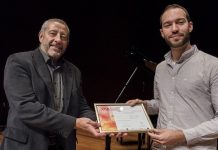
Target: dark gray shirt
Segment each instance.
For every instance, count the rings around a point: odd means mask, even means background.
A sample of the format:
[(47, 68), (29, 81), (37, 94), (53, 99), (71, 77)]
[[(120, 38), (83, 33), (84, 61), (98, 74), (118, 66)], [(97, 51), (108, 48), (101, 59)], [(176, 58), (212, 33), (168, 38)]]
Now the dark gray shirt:
[(59, 112), (61, 112), (63, 109), (63, 89), (64, 91), (63, 82), (63, 78), (62, 63), (56, 63), (56, 64), (53, 62), (52, 61), (46, 54), (46, 53), (41, 50), (40, 50), (47, 65), (50, 72), (50, 74), (51, 76), (54, 89), (54, 109)]
[(178, 62), (174, 63), (171, 58), (171, 52), (168, 52), (165, 56), (165, 60), (158, 65), (156, 69), (154, 84), (154, 99), (150, 101), (147, 101), (149, 114), (158, 114), (157, 128), (162, 128), (179, 129), (183, 130), (187, 143), (186, 145), (174, 146), (168, 149), (178, 150), (176, 149), (183, 150), (190, 149), (194, 150), (211, 149), (216, 149), (216, 139), (218, 136), (218, 59), (212, 56), (201, 51), (194, 45), (191, 49), (183, 53), (181, 57)]

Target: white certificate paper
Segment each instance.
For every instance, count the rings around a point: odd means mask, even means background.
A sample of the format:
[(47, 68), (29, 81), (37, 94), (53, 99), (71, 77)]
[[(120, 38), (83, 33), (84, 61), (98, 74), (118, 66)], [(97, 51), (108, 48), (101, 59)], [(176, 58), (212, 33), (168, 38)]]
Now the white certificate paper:
[(95, 110), (97, 117), (98, 121), (101, 125), (100, 130), (100, 132), (143, 132), (153, 128), (153, 126), (147, 113), (144, 108), (143, 104), (138, 105), (134, 106), (133, 107), (126, 104), (120, 103), (115, 103), (117, 104), (111, 103), (95, 103)]

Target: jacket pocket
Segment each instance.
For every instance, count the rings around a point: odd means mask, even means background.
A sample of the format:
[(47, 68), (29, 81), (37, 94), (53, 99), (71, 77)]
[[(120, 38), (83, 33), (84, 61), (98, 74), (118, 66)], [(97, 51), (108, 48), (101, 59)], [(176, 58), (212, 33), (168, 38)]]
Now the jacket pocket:
[(27, 133), (22, 130), (15, 128), (7, 127), (3, 132), (4, 138), (7, 138), (21, 143), (26, 144), (28, 140), (29, 136)]

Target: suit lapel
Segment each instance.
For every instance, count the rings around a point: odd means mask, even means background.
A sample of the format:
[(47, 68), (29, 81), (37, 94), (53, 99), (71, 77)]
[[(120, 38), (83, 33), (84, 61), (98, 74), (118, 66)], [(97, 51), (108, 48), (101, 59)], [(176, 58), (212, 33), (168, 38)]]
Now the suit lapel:
[(52, 106), (53, 104), (53, 98), (54, 88), (53, 88), (51, 76), (47, 66), (43, 57), (39, 49), (35, 49), (37, 50), (33, 51), (33, 55), (32, 56), (33, 60), (33, 64), (38, 72), (42, 79), (45, 83), (48, 89), (50, 96), (52, 100), (51, 103), (52, 101)]
[[(50, 96), (52, 100), (51, 103), (52, 108), (54, 104), (53, 96), (54, 90), (52, 83), (52, 80), (50, 74), (50, 73), (42, 55), (39, 49), (38, 49), (34, 51), (32, 56), (33, 58), (33, 63), (36, 69), (41, 77), (45, 83), (48, 89)], [(74, 75), (73, 76), (73, 71), (68, 65), (66, 61), (64, 62), (63, 71), (63, 76), (64, 98), (64, 102), (63, 100), (64, 105), (63, 112), (66, 113), (67, 113), (68, 105), (69, 107), (69, 102), (72, 90), (73, 83), (73, 79)]]
[(63, 76), (64, 92), (64, 108), (63, 112), (67, 113), (67, 110), (69, 106), (69, 102), (72, 90), (73, 82), (73, 72), (69, 66), (68, 66), (67, 62), (64, 63), (63, 72)]

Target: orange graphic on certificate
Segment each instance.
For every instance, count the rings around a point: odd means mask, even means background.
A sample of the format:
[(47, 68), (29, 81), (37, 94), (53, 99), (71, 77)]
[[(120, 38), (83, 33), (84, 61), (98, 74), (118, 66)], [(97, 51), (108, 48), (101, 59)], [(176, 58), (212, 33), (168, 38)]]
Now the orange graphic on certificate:
[(99, 119), (101, 123), (101, 127), (102, 131), (117, 131), (117, 126), (115, 122), (114, 117), (111, 110), (110, 106), (102, 106), (104, 105), (98, 107)]

